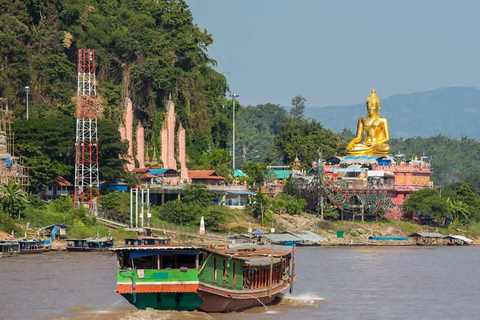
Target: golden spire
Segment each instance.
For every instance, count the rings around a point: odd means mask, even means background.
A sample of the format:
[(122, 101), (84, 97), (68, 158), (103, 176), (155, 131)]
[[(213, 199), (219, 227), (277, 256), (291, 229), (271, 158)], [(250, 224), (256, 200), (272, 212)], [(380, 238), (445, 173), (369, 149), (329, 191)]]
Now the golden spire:
[(376, 105), (380, 106), (380, 99), (377, 97), (375, 89), (372, 89), (371, 92), (370, 96), (366, 99), (367, 104), (371, 103), (378, 104)]

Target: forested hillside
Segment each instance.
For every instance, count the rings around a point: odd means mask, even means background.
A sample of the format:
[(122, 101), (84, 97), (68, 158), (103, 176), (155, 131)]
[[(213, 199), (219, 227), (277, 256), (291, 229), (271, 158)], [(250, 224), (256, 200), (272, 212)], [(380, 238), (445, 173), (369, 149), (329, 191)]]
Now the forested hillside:
[(6, 98), (17, 119), (25, 118), (25, 94), (23, 89), (26, 85), (32, 89), (30, 99), (30, 121), (47, 118), (73, 117), (75, 108), (77, 51), (80, 47), (96, 49), (98, 100), (102, 116), (118, 125), (122, 118), (125, 101), (129, 98), (133, 101), (135, 117), (146, 127), (146, 143), (151, 147), (159, 144), (158, 136), (165, 111), (164, 103), (170, 94), (176, 105), (179, 118), (187, 131), (187, 148), (192, 161), (211, 145), (217, 147), (227, 147), (227, 133), (231, 127), (231, 114), (223, 109), (227, 87), (225, 77), (214, 70), (215, 61), (207, 56), (207, 46), (212, 43), (212, 35), (194, 25), (190, 10), (183, 0), (126, 0), (122, 1), (100, 0), (67, 0), (33, 1), (14, 0), (0, 2), (0, 62), (2, 69), (0, 76), (0, 97)]

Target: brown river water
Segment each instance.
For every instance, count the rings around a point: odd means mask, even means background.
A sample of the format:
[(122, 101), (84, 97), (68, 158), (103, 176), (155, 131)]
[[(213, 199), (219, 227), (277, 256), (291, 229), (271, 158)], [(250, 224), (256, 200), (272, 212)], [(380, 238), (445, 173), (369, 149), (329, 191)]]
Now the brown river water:
[(185, 320), (210, 319), (381, 319), (480, 319), (480, 246), (466, 247), (404, 247), (298, 248), (296, 269), (298, 275), (293, 294), (287, 294), (279, 304), (251, 309), (243, 312), (226, 314), (207, 314), (199, 312), (169, 312), (153, 310), (136, 310), (115, 292), (115, 259), (110, 253), (52, 252), (35, 255), (20, 255), (0, 259), (0, 319), (153, 319), (181, 319)]

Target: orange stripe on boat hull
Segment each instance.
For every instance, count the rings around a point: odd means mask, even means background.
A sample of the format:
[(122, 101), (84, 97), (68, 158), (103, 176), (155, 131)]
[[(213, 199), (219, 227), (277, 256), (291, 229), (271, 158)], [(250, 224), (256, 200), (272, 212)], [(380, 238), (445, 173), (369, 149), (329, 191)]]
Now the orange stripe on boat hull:
[[(136, 283), (135, 293), (146, 293), (169, 292), (196, 292), (200, 284), (174, 284), (170, 285), (166, 284), (150, 285), (143, 285), (140, 283)], [(132, 284), (117, 284), (117, 290), (119, 294), (126, 293), (132, 293)]]

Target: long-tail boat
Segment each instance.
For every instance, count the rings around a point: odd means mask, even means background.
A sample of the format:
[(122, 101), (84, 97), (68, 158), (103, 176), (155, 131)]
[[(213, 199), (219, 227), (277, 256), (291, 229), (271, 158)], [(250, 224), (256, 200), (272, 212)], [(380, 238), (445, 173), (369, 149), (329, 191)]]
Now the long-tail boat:
[(23, 240), (17, 240), (20, 245), (20, 254), (33, 254), (46, 252), (51, 250), (51, 244), (50, 240), (32, 239), (34, 240), (21, 239)]
[(272, 303), (282, 291), (293, 288), (295, 247), (279, 246), (251, 246), (222, 249), (192, 246), (162, 245), (138, 247), (132, 246), (110, 249), (117, 254), (117, 292), (139, 309), (151, 308), (163, 310), (199, 310), (207, 312), (226, 312), (239, 311), (250, 307)]

